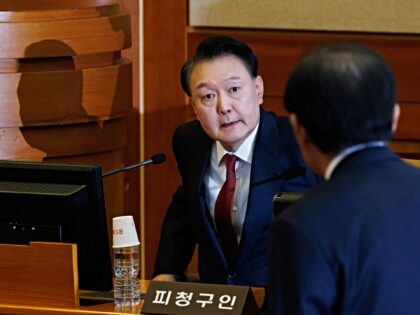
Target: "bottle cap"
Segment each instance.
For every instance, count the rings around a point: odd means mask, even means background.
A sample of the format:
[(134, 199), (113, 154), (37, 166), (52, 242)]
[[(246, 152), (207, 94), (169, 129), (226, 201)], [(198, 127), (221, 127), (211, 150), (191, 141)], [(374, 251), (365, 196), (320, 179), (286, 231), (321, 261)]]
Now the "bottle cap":
[(121, 216), (113, 218), (113, 248), (117, 248), (133, 246), (140, 244), (136, 230), (133, 218), (132, 216)]

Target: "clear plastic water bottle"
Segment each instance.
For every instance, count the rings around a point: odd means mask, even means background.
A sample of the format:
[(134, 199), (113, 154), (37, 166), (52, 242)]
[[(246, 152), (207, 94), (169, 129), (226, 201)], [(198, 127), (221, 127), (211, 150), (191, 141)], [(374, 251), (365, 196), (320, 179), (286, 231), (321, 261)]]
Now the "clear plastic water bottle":
[(114, 262), (114, 272), (115, 276), (114, 283), (114, 295), (115, 305), (117, 308), (132, 307), (138, 306), (140, 302), (140, 292), (138, 279), (139, 267), (139, 245), (125, 247), (113, 248)]

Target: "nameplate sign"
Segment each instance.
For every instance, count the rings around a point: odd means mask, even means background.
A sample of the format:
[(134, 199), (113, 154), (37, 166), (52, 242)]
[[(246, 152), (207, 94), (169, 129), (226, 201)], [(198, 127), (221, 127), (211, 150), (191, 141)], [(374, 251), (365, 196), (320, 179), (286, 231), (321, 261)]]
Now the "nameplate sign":
[(185, 282), (173, 282), (151, 281), (142, 309), (142, 313), (149, 314), (155, 314), (176, 315), (180, 314), (187, 315), (207, 314), (222, 315), (230, 314), (235, 315), (251, 315), (258, 314), (258, 308), (253, 294), (250, 287), (244, 286), (221, 285)]

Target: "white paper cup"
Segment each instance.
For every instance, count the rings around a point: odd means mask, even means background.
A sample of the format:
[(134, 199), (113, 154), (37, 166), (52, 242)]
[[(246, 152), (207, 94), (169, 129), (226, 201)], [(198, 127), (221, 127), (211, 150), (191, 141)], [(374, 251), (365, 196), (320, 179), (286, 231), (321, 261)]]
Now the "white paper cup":
[(132, 216), (121, 216), (113, 218), (113, 248), (117, 248), (133, 246), (140, 244), (136, 230), (133, 218)]

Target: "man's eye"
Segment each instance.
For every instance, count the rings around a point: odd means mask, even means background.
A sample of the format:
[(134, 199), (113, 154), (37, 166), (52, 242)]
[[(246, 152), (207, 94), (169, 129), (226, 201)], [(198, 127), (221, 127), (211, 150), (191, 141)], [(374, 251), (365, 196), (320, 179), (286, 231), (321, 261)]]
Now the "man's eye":
[(239, 91), (240, 89), (240, 87), (235, 87), (237, 86), (233, 87), (229, 90), (231, 90), (231, 92), (235, 93)]
[(206, 101), (214, 99), (215, 95), (213, 94), (207, 94), (202, 97), (205, 101)]

